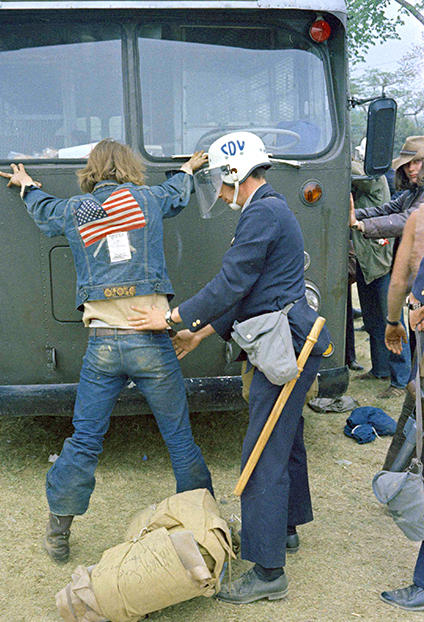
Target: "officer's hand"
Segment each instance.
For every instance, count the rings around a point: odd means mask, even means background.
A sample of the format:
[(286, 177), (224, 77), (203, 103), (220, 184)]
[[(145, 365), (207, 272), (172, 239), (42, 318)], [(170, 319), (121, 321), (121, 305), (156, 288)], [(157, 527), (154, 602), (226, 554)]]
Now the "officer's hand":
[(149, 309), (141, 309), (135, 306), (131, 306), (131, 309), (137, 312), (137, 315), (131, 316), (127, 318), (130, 326), (137, 330), (162, 330), (167, 329), (168, 325), (165, 319), (165, 310), (153, 306)]
[(385, 344), (388, 349), (395, 354), (400, 355), (402, 351), (402, 341), (407, 344), (407, 337), (406, 332), (402, 324), (400, 322), (397, 326), (386, 325), (385, 336)]
[(180, 331), (172, 338), (172, 342), (176, 353), (179, 360), (183, 358), (190, 352), (198, 346), (202, 340), (200, 333), (195, 333), (186, 329)]
[(19, 187), (23, 187), (28, 186), (33, 184), (39, 187), (42, 185), (40, 182), (34, 181), (26, 171), (23, 164), (21, 163), (17, 165), (13, 164), (10, 165), (12, 169), (13, 173), (11, 174), (0, 171), (0, 176), (9, 179), (7, 186), (10, 187), (14, 185)]

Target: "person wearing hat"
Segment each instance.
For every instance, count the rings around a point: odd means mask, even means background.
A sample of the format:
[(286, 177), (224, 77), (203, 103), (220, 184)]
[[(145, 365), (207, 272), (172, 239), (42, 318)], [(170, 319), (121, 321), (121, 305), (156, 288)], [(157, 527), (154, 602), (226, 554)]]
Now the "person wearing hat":
[(399, 157), (393, 160), (392, 166), (395, 171), (395, 180), (396, 188), (403, 191), (400, 196), (379, 206), (356, 209), (353, 200), (351, 201), (350, 220), (351, 228), (361, 231), (365, 237), (376, 239), (382, 238), (401, 237), (407, 218), (424, 200), (424, 170), (423, 166), (424, 154), (424, 136), (412, 136), (407, 138), (400, 152)]
[[(410, 358), (409, 343), (405, 343), (398, 354), (394, 354), (387, 350), (384, 339), (387, 313), (387, 299), (395, 238), (382, 238), (378, 239), (366, 238), (359, 230), (352, 230), (351, 235), (356, 255), (356, 281), (363, 317), (365, 329), (369, 334), (372, 369), (359, 378), (369, 378), (390, 379), (390, 385), (376, 396), (382, 399), (401, 396), (408, 381), (410, 372)], [(366, 178), (363, 166), (363, 160), (365, 156), (365, 138), (361, 143), (355, 150), (358, 159), (352, 161), (352, 192), (356, 208), (365, 210), (370, 207), (379, 206), (390, 201), (390, 193), (385, 175), (375, 178)]]
[[(415, 211), (424, 200), (424, 169), (423, 165), (424, 155), (424, 136), (410, 136), (406, 141), (401, 150), (399, 157), (393, 160), (392, 166), (395, 170), (395, 179), (396, 187), (403, 192), (396, 198), (377, 206), (357, 209), (351, 196), (350, 219), (350, 228), (359, 231), (367, 238), (377, 239), (382, 238), (401, 238), (408, 217)], [(403, 322), (400, 316), (399, 323)], [(396, 255), (396, 244), (394, 252)], [(413, 343), (410, 348), (413, 350)]]
[[(308, 305), (305, 295), (303, 256), (303, 240), (300, 227), (285, 199), (266, 182), (265, 173), (271, 163), (262, 140), (251, 132), (235, 132), (218, 138), (209, 148), (207, 168), (200, 169), (194, 180), (199, 207), (204, 215), (209, 215), (219, 197), (232, 209), (242, 210), (231, 246), (224, 256), (221, 269), (212, 280), (193, 296), (166, 314), (161, 309), (143, 310), (131, 319), (132, 326), (141, 329), (165, 328), (183, 321), (190, 330), (180, 331), (175, 342), (178, 359), (195, 348), (203, 338), (215, 332), (228, 341), (234, 324), (286, 308), (294, 350), (299, 353), (317, 317), (316, 312)], [(223, 586), (216, 598), (230, 603), (243, 604), (262, 599), (277, 600), (287, 595), (287, 579), (284, 572), (288, 527), (309, 522), (313, 519), (308, 480), (306, 454), (303, 438), (303, 421), (302, 412), (306, 394), (317, 373), (323, 353), (329, 345), (329, 334), (324, 327), (289, 398), (256, 466), (241, 496), (242, 519), (241, 536), (241, 557), (255, 564), (229, 587)], [(242, 469), (246, 462), (281, 390), (281, 386), (270, 381), (264, 373), (255, 368), (249, 394), (249, 423), (242, 449)]]

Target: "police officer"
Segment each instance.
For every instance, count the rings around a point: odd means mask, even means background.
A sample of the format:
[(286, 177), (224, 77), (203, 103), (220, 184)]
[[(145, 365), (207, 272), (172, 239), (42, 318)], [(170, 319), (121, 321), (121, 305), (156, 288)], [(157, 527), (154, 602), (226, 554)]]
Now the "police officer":
[[(206, 217), (220, 196), (232, 209), (242, 209), (232, 245), (224, 256), (221, 270), (207, 285), (191, 298), (165, 314), (162, 310), (142, 311), (130, 319), (131, 325), (141, 329), (158, 329), (184, 321), (191, 331), (182, 331), (175, 345), (179, 358), (198, 345), (203, 338), (215, 332), (228, 341), (234, 320), (242, 321), (266, 313), (276, 311), (293, 302), (288, 315), (295, 351), (299, 352), (317, 316), (305, 299), (303, 239), (299, 225), (284, 198), (267, 183), (264, 176), (271, 163), (261, 139), (249, 132), (234, 132), (218, 139), (210, 146), (208, 167), (199, 170), (194, 179), (200, 210)], [(249, 603), (263, 598), (278, 599), (286, 596), (288, 581), (284, 572), (287, 528), (312, 521), (312, 515), (303, 432), (302, 409), (306, 393), (317, 373), (322, 355), (329, 343), (328, 333), (324, 328), (241, 497), (242, 515), (241, 546), (242, 558), (254, 562), (254, 566), (233, 583), (230, 590), (223, 586), (217, 597), (229, 603)], [(242, 450), (243, 467), (281, 390), (281, 386), (274, 385), (256, 368), (250, 389), (248, 428)]]

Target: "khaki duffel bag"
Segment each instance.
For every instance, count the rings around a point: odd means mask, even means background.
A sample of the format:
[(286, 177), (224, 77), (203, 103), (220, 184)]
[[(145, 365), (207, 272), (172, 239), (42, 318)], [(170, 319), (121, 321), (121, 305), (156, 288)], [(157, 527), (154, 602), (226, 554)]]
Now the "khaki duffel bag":
[[(205, 488), (176, 494), (166, 499), (156, 506), (151, 506), (137, 515), (130, 524), (125, 542), (105, 551), (99, 563), (84, 574), (84, 567), (79, 567), (75, 573), (76, 583), (70, 584), (56, 596), (60, 614), (68, 622), (137, 622), (144, 614), (199, 596), (211, 596), (219, 590), (219, 581), (225, 560), (232, 556), (230, 532), (226, 523), (220, 516), (217, 503)], [(79, 610), (82, 615), (74, 615)]]

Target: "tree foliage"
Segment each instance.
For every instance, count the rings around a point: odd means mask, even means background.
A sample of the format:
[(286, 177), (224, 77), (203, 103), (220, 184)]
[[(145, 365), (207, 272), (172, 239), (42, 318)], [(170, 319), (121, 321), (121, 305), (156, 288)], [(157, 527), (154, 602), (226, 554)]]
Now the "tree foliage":
[[(394, 152), (398, 152), (406, 137), (410, 135), (424, 135), (424, 85), (420, 77), (424, 71), (424, 44), (414, 45), (408, 53), (396, 63), (394, 70), (389, 72), (376, 69), (372, 69), (362, 73), (353, 74), (351, 81), (351, 94), (354, 99), (365, 99), (375, 96), (379, 96), (383, 93), (395, 99), (398, 106)], [(357, 146), (363, 136), (366, 123), (366, 116), (367, 104), (353, 109), (351, 114), (352, 144)]]
[(400, 39), (397, 29), (404, 23), (404, 17), (408, 14), (413, 16), (424, 25), (424, 0), (417, 0), (413, 2), (406, 0), (395, 0), (399, 6), (399, 13), (393, 18), (388, 18), (386, 10), (391, 4), (390, 0), (347, 0), (348, 18), (348, 29), (350, 56), (353, 63), (364, 61), (364, 56), (373, 45), (392, 39)]

